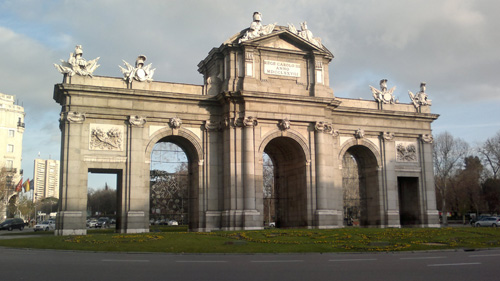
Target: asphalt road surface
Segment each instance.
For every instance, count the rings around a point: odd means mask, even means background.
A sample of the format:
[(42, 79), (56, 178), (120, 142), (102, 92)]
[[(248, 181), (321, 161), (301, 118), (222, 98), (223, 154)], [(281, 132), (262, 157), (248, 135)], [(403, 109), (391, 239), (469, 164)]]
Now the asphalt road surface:
[(256, 280), (262, 281), (273, 280), (299, 281), (310, 280), (423, 280), (427, 281), (436, 280), (444, 281), (449, 280), (500, 280), (500, 249), (473, 251), (441, 251), (406, 253), (320, 254), (247, 254), (240, 255), (230, 254), (201, 254), (109, 253), (0, 248), (0, 280), (69, 280), (73, 281), (86, 280), (104, 280), (108, 281), (121, 280), (197, 280), (237, 281)]

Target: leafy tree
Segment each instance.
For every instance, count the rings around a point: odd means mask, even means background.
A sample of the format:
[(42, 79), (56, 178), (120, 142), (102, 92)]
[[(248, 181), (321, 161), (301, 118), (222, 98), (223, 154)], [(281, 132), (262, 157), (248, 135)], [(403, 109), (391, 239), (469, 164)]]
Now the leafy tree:
[(488, 212), (492, 214), (495, 213), (500, 213), (500, 179), (493, 178), (489, 178), (484, 182), (482, 186), (483, 190), (484, 198), (486, 202)]
[(482, 209), (484, 205), (480, 181), (483, 168), (480, 159), (476, 156), (469, 156), (464, 159), (464, 169), (458, 171), (457, 175), (449, 180), (451, 182), (448, 199), (452, 206), (453, 210), (461, 215), (465, 224), (465, 217), (467, 213), (472, 211), (478, 213), (480, 209)]
[(117, 193), (115, 189), (110, 189), (106, 182), (104, 189), (100, 189), (96, 190), (92, 189), (89, 189), (88, 196), (88, 207), (92, 214), (100, 213), (106, 215), (112, 215), (116, 213), (117, 207)]
[(453, 183), (451, 180), (457, 171), (461, 166), (465, 157), (467, 156), (469, 149), (468, 143), (459, 138), (454, 138), (448, 131), (440, 134), (434, 139), (433, 146), (433, 153), (434, 167), (436, 191), (437, 191), (441, 200), (442, 221), (444, 225), (447, 225), (447, 194), (449, 185)]

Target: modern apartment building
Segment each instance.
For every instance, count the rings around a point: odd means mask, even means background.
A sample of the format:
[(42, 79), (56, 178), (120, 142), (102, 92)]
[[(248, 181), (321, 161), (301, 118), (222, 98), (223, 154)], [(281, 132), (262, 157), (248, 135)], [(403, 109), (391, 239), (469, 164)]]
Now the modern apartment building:
[(60, 161), (51, 159), (47, 160), (41, 159), (35, 159), (34, 164), (34, 194), (33, 201), (36, 202), (36, 201), (44, 198), (51, 197), (59, 198), (59, 189)]
[(16, 194), (14, 189), (16, 184), (21, 180), (22, 174), (21, 166), (22, 154), (22, 143), (25, 124), (24, 123), (25, 112), (23, 107), (16, 104), (14, 96), (4, 94), (0, 93), (0, 167), (3, 179), (0, 188), (0, 219), (4, 219), (7, 215), (6, 211), (9, 200), (13, 200), (13, 195)]

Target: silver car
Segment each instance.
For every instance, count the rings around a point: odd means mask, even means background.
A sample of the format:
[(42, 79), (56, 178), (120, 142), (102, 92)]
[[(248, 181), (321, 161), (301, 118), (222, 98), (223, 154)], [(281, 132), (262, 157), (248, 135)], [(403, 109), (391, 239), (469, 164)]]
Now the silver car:
[(479, 220), (475, 222), (475, 226), (478, 227), (496, 227), (500, 226), (500, 217), (499, 217), (489, 216), (491, 217), (486, 217)]

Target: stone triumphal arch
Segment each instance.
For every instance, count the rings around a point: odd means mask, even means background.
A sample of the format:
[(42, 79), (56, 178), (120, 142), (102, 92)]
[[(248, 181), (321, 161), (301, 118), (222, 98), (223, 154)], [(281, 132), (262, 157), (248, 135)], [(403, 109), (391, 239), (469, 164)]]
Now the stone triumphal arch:
[[(173, 142), (185, 152), (188, 160), (189, 228), (194, 231), (260, 229), (264, 228), (263, 153), (268, 154), (274, 164), (274, 184), (277, 201), (275, 218), (277, 227), (342, 228), (347, 217), (344, 179), (354, 179), (359, 221), (360, 226), (399, 227), (406, 225), (438, 226), (433, 177), (431, 123), (439, 116), (431, 113), (423, 82), (419, 93), (410, 93), (411, 103), (397, 103), (385, 79), (380, 81), (380, 90), (371, 86), (374, 100), (358, 100), (335, 97), (329, 83), (329, 66), (334, 56), (303, 23), (299, 31), (295, 26), (262, 25), (260, 13), (255, 13), (251, 26), (230, 38), (219, 47), (211, 50), (206, 58), (197, 66), (204, 79), (204, 85), (191, 85), (153, 81), (154, 69), (145, 63), (146, 57), (141, 55), (134, 65), (124, 62), (123, 77), (116, 78), (93, 75), (98, 59), (85, 61), (81, 46), (77, 46), (70, 59), (55, 67), (64, 75), (63, 83), (55, 84), (54, 99), (62, 106), (60, 122), (62, 136), (60, 204), (56, 235), (86, 234), (87, 182), (88, 172), (117, 174), (117, 231), (124, 233), (149, 232), (150, 163), (153, 146), (159, 142)], [(342, 167), (352, 162), (352, 168)]]

